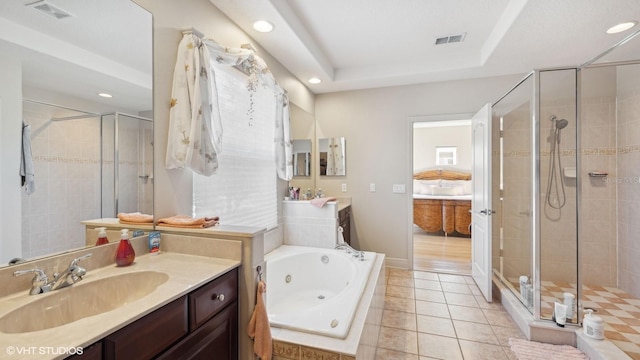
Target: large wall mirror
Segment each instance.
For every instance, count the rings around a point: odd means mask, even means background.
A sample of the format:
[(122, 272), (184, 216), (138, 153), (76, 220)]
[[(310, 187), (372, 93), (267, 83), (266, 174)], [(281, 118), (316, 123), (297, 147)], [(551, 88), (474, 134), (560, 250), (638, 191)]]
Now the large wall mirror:
[[(294, 176), (290, 183), (291, 186), (300, 188), (304, 191), (307, 189), (315, 190), (315, 179), (316, 169), (315, 165), (317, 162), (316, 157), (317, 155), (314, 150), (315, 130), (315, 115), (290, 102), (291, 132), (291, 136), (293, 140), (294, 166)], [(307, 171), (307, 168), (309, 175), (306, 175)]]
[[(28, 126), (32, 163), (35, 174), (35, 191), (29, 195), (19, 185), (2, 188), (2, 192), (22, 192), (22, 204), (0, 204), (4, 214), (9, 207), (18, 212), (22, 226), (13, 237), (3, 231), (0, 264), (5, 266), (8, 258), (30, 259), (86, 246), (85, 231), (81, 221), (115, 216), (119, 212), (153, 213), (152, 15), (130, 0), (73, 0), (55, 1), (12, 0), (0, 2), (0, 79), (1, 124), (3, 131), (22, 128), (22, 121)], [(16, 132), (14, 141), (0, 141), (2, 155), (21, 156), (21, 134)], [(2, 168), (3, 179), (11, 175), (6, 172), (18, 170)]]

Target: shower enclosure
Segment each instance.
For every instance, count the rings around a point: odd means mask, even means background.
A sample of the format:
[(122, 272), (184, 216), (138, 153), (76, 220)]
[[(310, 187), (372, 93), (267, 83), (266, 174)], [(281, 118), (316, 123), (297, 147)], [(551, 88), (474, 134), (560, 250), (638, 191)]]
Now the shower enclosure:
[(25, 123), (30, 125), (32, 159), (35, 172), (35, 191), (30, 196), (23, 192), (22, 199), (22, 254), (15, 254), (23, 258), (30, 258), (85, 246), (86, 241), (84, 228), (81, 221), (105, 217), (115, 217), (118, 212), (130, 212), (139, 211), (152, 214), (153, 191), (152, 184), (152, 141), (153, 127), (150, 119), (118, 113), (102, 114), (89, 112), (35, 100), (23, 99), (23, 118)]
[(633, 240), (640, 232), (640, 224), (636, 222), (640, 200), (640, 60), (630, 58), (621, 50), (628, 41), (640, 41), (637, 31), (609, 51), (589, 62), (577, 67), (537, 70), (532, 72), (493, 105), (492, 113), (493, 175), (493, 208), (498, 210), (492, 220), (492, 242), (493, 272), (530, 312), (535, 320), (551, 320), (554, 302), (562, 302), (566, 292), (575, 297), (574, 314), (568, 323), (581, 324), (584, 308), (594, 308), (607, 321), (621, 313), (612, 310), (605, 301), (622, 302), (630, 308), (640, 303), (625, 299), (640, 298), (640, 247)]
[(148, 214), (153, 214), (153, 124), (151, 119), (143, 117), (116, 112), (102, 115), (101, 133), (102, 137), (102, 164), (101, 171), (102, 207), (101, 211), (102, 217), (116, 217), (119, 212), (140, 212)]

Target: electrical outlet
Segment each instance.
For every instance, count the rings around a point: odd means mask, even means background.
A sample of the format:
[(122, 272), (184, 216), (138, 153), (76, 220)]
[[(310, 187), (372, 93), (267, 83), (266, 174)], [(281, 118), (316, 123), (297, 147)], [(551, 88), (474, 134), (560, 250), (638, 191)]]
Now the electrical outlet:
[(406, 193), (405, 184), (393, 184), (393, 188), (392, 189), (393, 193)]
[(369, 186), (369, 191), (372, 192), (376, 192), (376, 184), (374, 183), (370, 183)]
[(343, 192), (347, 192), (347, 185), (348, 184), (344, 183), (342, 184), (341, 185), (341, 191)]

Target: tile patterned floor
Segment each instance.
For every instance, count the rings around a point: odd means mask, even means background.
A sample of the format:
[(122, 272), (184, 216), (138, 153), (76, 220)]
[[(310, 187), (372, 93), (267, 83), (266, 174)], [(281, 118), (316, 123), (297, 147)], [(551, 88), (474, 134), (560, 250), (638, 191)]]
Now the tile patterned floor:
[(516, 359), (508, 344), (508, 338), (525, 338), (499, 302), (487, 303), (470, 276), (387, 268), (386, 278), (387, 282), (385, 304), (376, 355), (377, 360), (400, 360), (455, 359), (486, 360)]
[[(640, 301), (622, 290), (613, 287), (589, 286), (583, 286), (584, 308), (591, 308), (595, 310), (594, 314), (602, 317), (605, 323), (605, 337), (610, 340), (630, 357), (634, 359), (640, 360)], [(542, 281), (541, 285), (542, 315), (550, 317), (552, 313), (552, 307), (555, 299), (562, 299), (564, 291), (576, 294), (575, 285), (567, 283)]]

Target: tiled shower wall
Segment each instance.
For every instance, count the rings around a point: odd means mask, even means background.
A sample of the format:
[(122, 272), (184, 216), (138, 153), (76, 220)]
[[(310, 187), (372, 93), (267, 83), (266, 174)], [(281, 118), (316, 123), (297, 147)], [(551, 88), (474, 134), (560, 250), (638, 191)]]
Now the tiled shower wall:
[(54, 108), (24, 102), (23, 116), (26, 123), (31, 125), (31, 146), (35, 172), (35, 192), (28, 196), (23, 191), (22, 200), (22, 235), (23, 257), (28, 258), (84, 246), (85, 242), (84, 228), (80, 221), (100, 217), (100, 154), (99, 150), (100, 138), (99, 117), (55, 122), (50, 121), (51, 117), (69, 116), (78, 114), (62, 113)]
[[(581, 101), (582, 122), (581, 127), (581, 170), (582, 192), (580, 215), (581, 269), (583, 277), (583, 284), (606, 286), (617, 286), (617, 280), (616, 197), (616, 186), (608, 180), (616, 178), (616, 115), (615, 94), (604, 96), (583, 97)], [(589, 176), (589, 172), (600, 171), (610, 174), (606, 178)]]
[(618, 66), (617, 81), (618, 96), (617, 101), (617, 137), (618, 141), (617, 152), (617, 163), (618, 173), (614, 179), (618, 190), (617, 212), (618, 216), (618, 275), (619, 287), (634, 296), (640, 298), (640, 224), (637, 217), (640, 212), (640, 86), (638, 80), (640, 76), (640, 65)]
[[(539, 195), (540, 209), (540, 273), (542, 281), (557, 281), (577, 284), (578, 258), (577, 227), (577, 210), (576, 205), (577, 183), (576, 178), (566, 177), (563, 171), (568, 168), (576, 168), (576, 98), (566, 98), (567, 94), (561, 91), (563, 98), (554, 96), (555, 89), (544, 88), (546, 75), (542, 74), (541, 79), (542, 94), (547, 90), (548, 95), (541, 95), (539, 123), (540, 145), (540, 191)], [(548, 201), (558, 208), (560, 203), (553, 203), (556, 196), (555, 185), (548, 189), (549, 183), (551, 155), (551, 143), (556, 139), (553, 135), (555, 123), (550, 119), (554, 115), (558, 120), (566, 119), (568, 124), (560, 133), (560, 143), (556, 145), (556, 151), (559, 151), (561, 167), (558, 167), (558, 160), (556, 155), (556, 168), (554, 178), (559, 187), (558, 192), (562, 193), (561, 180), (564, 185), (564, 192), (566, 201), (563, 207), (556, 209), (549, 205)], [(572, 81), (571, 76), (567, 76), (568, 81)], [(546, 197), (549, 192), (551, 197)]]

